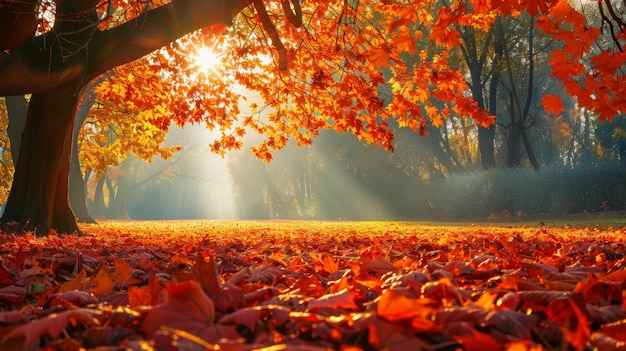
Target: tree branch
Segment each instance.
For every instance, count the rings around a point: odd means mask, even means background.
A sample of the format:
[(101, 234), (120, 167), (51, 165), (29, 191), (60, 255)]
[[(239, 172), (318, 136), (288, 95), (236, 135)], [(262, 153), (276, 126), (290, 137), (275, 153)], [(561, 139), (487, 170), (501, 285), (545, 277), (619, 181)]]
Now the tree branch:
[(251, 0), (175, 0), (168, 4), (148, 11), (138, 17), (112, 29), (101, 32), (95, 34), (89, 48), (90, 52), (87, 74), (83, 83), (90, 80), (112, 68), (138, 59), (196, 30), (216, 24), (230, 24), (234, 16), (244, 8), (250, 4)]

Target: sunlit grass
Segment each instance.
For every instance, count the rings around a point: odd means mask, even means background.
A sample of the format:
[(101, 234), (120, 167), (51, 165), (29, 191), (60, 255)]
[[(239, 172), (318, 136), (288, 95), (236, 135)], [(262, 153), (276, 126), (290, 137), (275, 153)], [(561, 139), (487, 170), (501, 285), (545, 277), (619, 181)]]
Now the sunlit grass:
[(269, 239), (279, 239), (319, 241), (377, 238), (385, 240), (402, 239), (413, 237), (421, 241), (428, 241), (434, 244), (443, 244), (462, 241), (480, 236), (499, 237), (518, 237), (525, 240), (540, 239), (549, 241), (564, 240), (589, 240), (622, 241), (626, 239), (626, 223), (617, 220), (597, 221), (592, 223), (583, 221), (541, 225), (537, 223), (435, 223), (371, 221), (293, 221), (261, 220), (257, 221), (245, 220), (182, 220), (160, 221), (104, 221), (97, 224), (82, 224), (81, 227), (89, 236), (122, 241), (127, 238), (140, 241), (145, 239), (150, 241), (161, 240), (165, 242), (169, 240), (191, 242), (206, 239), (218, 242), (239, 241), (254, 243)]

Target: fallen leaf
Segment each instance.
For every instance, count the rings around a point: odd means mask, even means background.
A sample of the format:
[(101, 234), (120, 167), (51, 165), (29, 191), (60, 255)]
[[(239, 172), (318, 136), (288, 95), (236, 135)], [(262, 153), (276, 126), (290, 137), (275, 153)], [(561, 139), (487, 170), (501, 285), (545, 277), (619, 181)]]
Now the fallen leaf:
[(429, 315), (436, 311), (432, 306), (432, 300), (428, 299), (407, 298), (406, 294), (398, 289), (386, 289), (376, 303), (376, 312), (378, 316), (392, 322), (405, 319), (420, 318), (427, 319)]
[(64, 329), (81, 324), (89, 325), (93, 323), (94, 319), (100, 312), (89, 309), (71, 309), (63, 312), (51, 314), (41, 319), (36, 320), (30, 323), (24, 324), (12, 330), (6, 337), (8, 339), (24, 337), (26, 345), (30, 345), (39, 340), (42, 336), (47, 335), (54, 339), (58, 338)]
[(90, 278), (88, 283), (89, 287), (89, 292), (96, 296), (104, 295), (110, 293), (115, 290), (115, 285), (113, 281), (113, 277), (111, 271), (106, 265), (102, 265), (96, 274)]
[(70, 280), (62, 284), (59, 290), (59, 292), (64, 292), (74, 290), (82, 290), (85, 288), (87, 275), (86, 271), (83, 268), (76, 276)]
[(54, 307), (58, 306), (71, 307), (86, 307), (89, 305), (94, 305), (98, 303), (97, 299), (94, 296), (87, 292), (81, 291), (69, 291), (56, 293), (49, 296), (44, 304), (45, 307)]
[(359, 295), (357, 293), (352, 291), (345, 290), (337, 293), (330, 294), (324, 295), (317, 299), (310, 300), (307, 306), (309, 311), (313, 311), (319, 309), (326, 309), (324, 308), (339, 310), (345, 310), (350, 311), (359, 309), (354, 299)]
[(162, 288), (160, 283), (153, 270), (148, 279), (148, 284), (143, 287), (138, 287), (132, 286), (128, 287), (128, 297), (130, 306), (134, 308), (141, 306), (154, 306), (162, 303)]
[(3, 264), (0, 264), (0, 286), (10, 285), (14, 283), (14, 281), (13, 277)]
[(220, 324), (227, 325), (231, 324), (234, 325), (242, 325), (253, 331), (256, 331), (257, 324), (271, 319), (273, 326), (282, 326), (290, 317), (290, 310), (282, 306), (274, 305), (270, 305), (268, 306), (258, 306), (241, 309), (232, 313), (228, 314), (221, 318)]
[(223, 312), (227, 312), (242, 306), (244, 301), (244, 294), (238, 287), (229, 285), (225, 286), (221, 284), (214, 257), (209, 257), (207, 261), (202, 255), (197, 255), (196, 260), (191, 272), (191, 277), (199, 283), (202, 289), (213, 302), (216, 310)]
[(369, 315), (359, 319), (355, 323), (355, 330), (368, 330), (368, 343), (376, 349), (394, 351), (417, 350), (429, 350), (432, 348), (427, 343), (419, 339), (413, 335), (407, 334), (397, 325), (379, 318), (373, 315)]
[(170, 284), (166, 285), (166, 302), (160, 305), (150, 308), (146, 310), (146, 317), (143, 322), (142, 329), (150, 336), (154, 334), (161, 326), (166, 326), (172, 328), (181, 330), (198, 335), (203, 333), (207, 328), (213, 325), (215, 318), (215, 309), (212, 301), (203, 291), (198, 282), (191, 280), (183, 282)]

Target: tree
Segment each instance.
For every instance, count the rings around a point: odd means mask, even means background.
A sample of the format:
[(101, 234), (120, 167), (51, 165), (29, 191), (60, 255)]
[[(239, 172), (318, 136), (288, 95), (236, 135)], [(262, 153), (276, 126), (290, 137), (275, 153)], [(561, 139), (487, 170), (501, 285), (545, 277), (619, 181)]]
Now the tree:
[(145, 12), (136, 19), (106, 30), (99, 30), (99, 4), (96, 0), (57, 1), (54, 13), (54, 24), (51, 30), (35, 37), (26, 44), (12, 48), (1, 55), (0, 94), (7, 95), (32, 94), (13, 184), (2, 220), (4, 224), (17, 222), (17, 231), (34, 231), (39, 235), (46, 235), (50, 227), (62, 232), (79, 232), (68, 198), (69, 163), (75, 114), (79, 101), (79, 93), (90, 80), (119, 65), (138, 59), (188, 33), (203, 27), (220, 23), (230, 23), (234, 15), (248, 4), (244, 1), (216, 1), (210, 2), (179, 0)]
[[(498, 78), (500, 71), (499, 65), (502, 54), (501, 48), (503, 44), (494, 37), (493, 30), (486, 31), (470, 26), (457, 25), (455, 29), (462, 39), (459, 48), (463, 61), (467, 67), (469, 79), (468, 84), (473, 97), (480, 108), (484, 109), (488, 107), (491, 114), (497, 117), (497, 104), (493, 103), (497, 100), (497, 92)], [(494, 144), (496, 128), (494, 124), (478, 126), (478, 147), (482, 169), (496, 168), (496, 162)], [(487, 90), (487, 81), (491, 81), (489, 90)], [(488, 95), (490, 104), (485, 103)]]
[[(626, 56), (618, 49), (608, 48), (598, 55), (589, 55), (589, 49), (601, 31), (597, 28), (588, 28), (583, 17), (564, 0), (529, 2), (500, 0), (489, 2), (468, 0), (441, 7), (433, 17), (431, 2), (310, 1), (214, 0), (132, 1), (54, 0), (38, 2), (39, 32), (25, 43), (17, 36), (0, 54), (0, 96), (31, 94), (22, 146), (2, 223), (17, 223), (17, 231), (33, 231), (44, 236), (50, 227), (62, 232), (77, 232), (78, 228), (67, 198), (72, 131), (80, 93), (88, 82), (115, 67), (136, 60), (162, 47), (167, 53), (153, 57), (156, 78), (169, 80), (180, 95), (175, 106), (177, 122), (202, 121), (221, 130), (222, 138), (212, 146), (218, 152), (241, 147), (241, 137), (250, 130), (265, 134), (266, 140), (253, 150), (259, 158), (270, 159), (272, 150), (281, 149), (291, 137), (300, 145), (306, 145), (325, 128), (352, 133), (368, 142), (393, 150), (393, 132), (387, 120), (394, 119), (401, 125), (426, 134), (427, 121), (438, 128), (448, 116), (471, 116), (479, 125), (488, 126), (494, 118), (465, 93), (469, 91), (462, 70), (450, 64), (449, 50), (460, 45), (458, 26), (490, 31), (496, 13), (514, 15), (523, 10), (537, 17), (537, 26), (564, 43), (564, 49), (551, 54), (552, 74), (563, 81), (568, 93), (579, 97), (585, 107), (607, 119), (624, 109), (622, 69)], [(206, 79), (205, 84), (190, 85), (189, 55), (174, 41), (199, 29), (204, 29), (191, 37), (215, 39), (212, 46), (224, 49), (226, 75)], [(242, 114), (241, 104), (246, 91), (257, 91), (265, 104), (250, 106), (251, 111)], [(3, 22), (2, 34), (23, 32), (20, 21)], [(403, 59), (408, 53), (421, 60), (407, 64)], [(432, 41), (427, 50), (415, 44), (420, 40)], [(272, 112), (261, 119), (259, 111), (271, 106)], [(614, 40), (623, 42), (623, 32), (620, 28)], [(391, 97), (382, 103), (381, 90)], [(223, 24), (232, 24), (222, 36)], [(212, 87), (207, 83), (221, 81)]]

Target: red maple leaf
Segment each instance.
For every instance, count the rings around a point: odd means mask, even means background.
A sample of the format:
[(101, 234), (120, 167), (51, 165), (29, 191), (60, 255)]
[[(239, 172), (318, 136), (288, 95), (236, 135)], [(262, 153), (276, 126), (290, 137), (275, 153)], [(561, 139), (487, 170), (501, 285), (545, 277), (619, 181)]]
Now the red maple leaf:
[(12, 276), (4, 266), (5, 265), (0, 264), (0, 286), (10, 285), (14, 283), (14, 280)]
[(389, 322), (372, 315), (366, 315), (355, 322), (355, 330), (368, 330), (368, 342), (376, 349), (395, 351), (414, 350), (427, 350), (431, 348), (427, 343), (416, 337), (404, 332), (398, 325)]
[(215, 318), (215, 309), (212, 301), (202, 290), (198, 282), (190, 280), (184, 282), (166, 285), (166, 303), (147, 310), (145, 318), (142, 325), (142, 329), (150, 336), (154, 334), (162, 326), (181, 330), (198, 335), (202, 335), (209, 327), (213, 325)]
[(572, 330), (563, 326), (563, 330), (568, 342), (573, 346), (575, 350), (584, 350), (591, 334), (590, 327), (590, 320), (587, 309), (585, 307), (585, 302), (581, 294), (575, 294), (567, 300), (572, 311), (571, 315), (576, 322), (576, 328)]
[(10, 339), (24, 337), (26, 345), (30, 345), (39, 340), (42, 336), (47, 335), (54, 339), (58, 338), (65, 329), (71, 326), (76, 326), (79, 324), (91, 324), (98, 312), (90, 309), (71, 309), (63, 312), (51, 314), (41, 319), (29, 323), (23, 324), (11, 331), (5, 338)]
[(312, 300), (308, 303), (308, 310), (312, 311), (314, 310), (326, 308), (331, 309), (354, 310), (358, 310), (358, 307), (354, 299), (359, 295), (356, 292), (344, 290), (337, 293), (324, 295), (319, 298), (320, 299)]
[(238, 287), (231, 284), (221, 284), (214, 257), (209, 257), (207, 261), (202, 255), (198, 254), (193, 268), (191, 273), (191, 277), (198, 282), (206, 295), (210, 297), (213, 302), (216, 309), (222, 312), (226, 312), (230, 309), (241, 307), (244, 301), (244, 294)]
[(544, 107), (544, 110), (551, 113), (556, 116), (557, 115), (564, 110), (563, 103), (560, 97), (550, 94), (545, 94), (542, 99), (541, 103)]
[(259, 325), (261, 321), (272, 320), (276, 326), (283, 326), (290, 318), (290, 309), (277, 305), (272, 305), (270, 306), (257, 306), (249, 308), (245, 308), (226, 315), (220, 320), (220, 324), (227, 325), (242, 325), (248, 328), (252, 331), (256, 331), (257, 326)]

